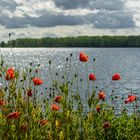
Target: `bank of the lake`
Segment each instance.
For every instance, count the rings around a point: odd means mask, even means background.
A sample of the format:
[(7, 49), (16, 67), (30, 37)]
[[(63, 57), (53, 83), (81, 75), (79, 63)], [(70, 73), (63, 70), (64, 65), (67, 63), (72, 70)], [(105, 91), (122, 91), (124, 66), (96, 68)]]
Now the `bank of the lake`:
[(140, 47), (140, 36), (86, 36), (70, 37), (56, 38), (52, 38), (48, 37), (39, 39), (37, 38), (19, 38), (15, 40), (14, 41), (12, 35), (9, 36), (9, 40), (7, 43), (3, 41), (1, 42), (0, 46), (3, 47), (18, 47), (16, 48), (24, 47), (28, 48), (32, 47), (34, 48), (39, 47), (47, 47), (45, 48), (54, 47), (58, 48), (62, 47), (66, 48), (73, 47), (73, 48), (80, 47), (84, 48), (85, 47), (92, 47), (90, 48), (96, 47), (100, 48), (105, 47), (109, 47), (107, 48), (113, 47), (113, 48), (117, 47), (121, 47), (125, 48), (130, 47), (136, 48), (134, 47)]

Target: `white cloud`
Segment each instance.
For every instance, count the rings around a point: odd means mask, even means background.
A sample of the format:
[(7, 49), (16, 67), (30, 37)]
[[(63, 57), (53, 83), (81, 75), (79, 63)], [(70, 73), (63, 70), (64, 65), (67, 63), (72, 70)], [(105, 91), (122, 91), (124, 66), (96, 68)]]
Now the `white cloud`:
[(133, 14), (133, 19), (135, 23), (135, 27), (136, 26), (140, 27), (140, 1), (138, 0), (125, 0), (125, 9), (126, 9), (131, 13)]
[[(73, 1), (67, 0), (0, 0), (0, 24), (2, 27), (1, 36), (5, 36), (12, 28), (16, 34), (15, 36), (27, 37), (35, 34), (37, 37), (38, 35), (34, 30), (40, 31), (42, 35), (50, 36), (54, 36), (89, 35), (109, 33), (112, 34), (121, 34), (123, 33), (127, 35), (131, 33), (138, 34), (140, 25), (140, 0), (71, 0)], [(134, 32), (132, 31), (134, 28)], [(5, 31), (5, 35), (4, 34)]]

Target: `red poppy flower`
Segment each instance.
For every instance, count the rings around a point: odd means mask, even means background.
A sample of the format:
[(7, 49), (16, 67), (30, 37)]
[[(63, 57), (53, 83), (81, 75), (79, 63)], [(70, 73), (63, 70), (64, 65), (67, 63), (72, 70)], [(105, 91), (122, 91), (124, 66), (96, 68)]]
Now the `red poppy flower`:
[(100, 99), (104, 100), (106, 97), (105, 92), (104, 91), (100, 91), (98, 94), (99, 99)]
[(51, 107), (52, 110), (54, 111), (58, 111), (59, 109), (59, 107), (55, 104), (54, 103)]
[(33, 78), (32, 80), (35, 86), (36, 85), (37, 86), (43, 84), (43, 80), (42, 80), (39, 78)]
[(89, 60), (88, 55), (87, 56), (84, 52), (80, 52), (79, 58), (81, 60), (79, 61), (86, 62)]
[(116, 81), (121, 79), (121, 77), (119, 73), (116, 73), (112, 76), (112, 80)]
[(96, 106), (96, 110), (99, 114), (100, 112), (101, 107), (98, 105)]
[(4, 100), (0, 100), (0, 106), (4, 105), (5, 103), (5, 101)]
[(10, 68), (6, 71), (5, 79), (7, 80), (11, 80), (15, 79), (15, 73), (13, 68), (12, 67)]
[(125, 101), (124, 100), (125, 104), (131, 103), (135, 101), (137, 97), (133, 95), (128, 95), (128, 97)]
[(27, 93), (28, 96), (31, 97), (32, 97), (32, 90), (30, 89)]
[(56, 103), (60, 103), (62, 98), (61, 97), (60, 95), (59, 95), (55, 97), (54, 100)]
[(103, 128), (106, 129), (110, 128), (110, 123), (109, 122), (106, 122), (103, 124)]
[(7, 115), (7, 119), (18, 119), (20, 117), (20, 113), (18, 112), (12, 112), (14, 113), (10, 113)]
[(90, 74), (89, 75), (89, 80), (95, 81), (96, 80), (96, 76), (92, 73)]
[(39, 121), (39, 124), (44, 125), (48, 124), (48, 120), (47, 119), (43, 119)]

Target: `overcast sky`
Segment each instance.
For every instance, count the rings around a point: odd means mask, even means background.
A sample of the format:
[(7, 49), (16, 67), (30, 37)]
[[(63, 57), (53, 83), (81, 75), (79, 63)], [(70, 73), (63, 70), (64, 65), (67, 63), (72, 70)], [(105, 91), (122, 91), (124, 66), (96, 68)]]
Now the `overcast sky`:
[(0, 0), (0, 41), (8, 39), (8, 33), (11, 32), (13, 39), (19, 37), (37, 37), (37, 38), (49, 36), (52, 37), (68, 36), (89, 35), (140, 35), (140, 0)]

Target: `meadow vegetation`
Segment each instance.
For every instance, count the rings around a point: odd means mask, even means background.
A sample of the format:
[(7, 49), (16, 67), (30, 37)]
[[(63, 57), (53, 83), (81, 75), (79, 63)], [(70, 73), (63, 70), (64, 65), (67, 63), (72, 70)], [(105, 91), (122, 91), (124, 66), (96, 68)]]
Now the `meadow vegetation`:
[[(40, 72), (38, 68), (34, 69), (31, 62), (30, 67), (25, 70), (21, 71), (15, 68), (7, 66), (1, 58), (0, 71), (0, 76), (2, 83), (0, 86), (0, 139), (3, 140), (140, 140), (140, 116), (137, 105), (138, 97), (130, 93), (127, 98), (123, 98), (119, 101), (124, 105), (119, 116), (116, 115), (114, 106), (108, 104), (107, 100), (114, 100), (115, 96), (113, 95), (114, 91), (112, 88), (112, 93), (106, 93), (106, 89), (97, 90), (95, 83), (98, 78), (95, 74), (95, 71), (86, 76), (85, 81), (78, 73), (78, 66), (71, 76), (70, 64), (74, 55), (70, 54), (69, 58), (66, 59), (66, 63), (69, 64), (69, 69), (60, 75), (59, 73), (52, 74), (52, 61), (48, 60), (49, 66), (49, 71), (46, 72), (50, 74), (52, 80), (50, 85), (46, 87), (45, 91), (41, 91), (40, 86), (46, 86), (44, 81), (39, 76), (39, 72)], [(77, 61), (79, 61), (79, 64), (88, 65), (89, 56), (87, 56), (84, 52), (80, 52), (77, 57)], [(119, 82), (122, 78), (118, 72), (110, 76), (110, 80), (114, 82)], [(132, 104), (134, 108), (133, 114), (128, 114), (127, 110), (124, 109), (127, 104)], [(82, 86), (84, 82), (89, 83), (93, 86), (91, 86), (83, 87)], [(96, 63), (96, 59), (93, 57), (93, 64)], [(88, 110), (85, 109), (85, 103), (88, 108)], [(111, 98), (107, 98), (108, 95)]]

